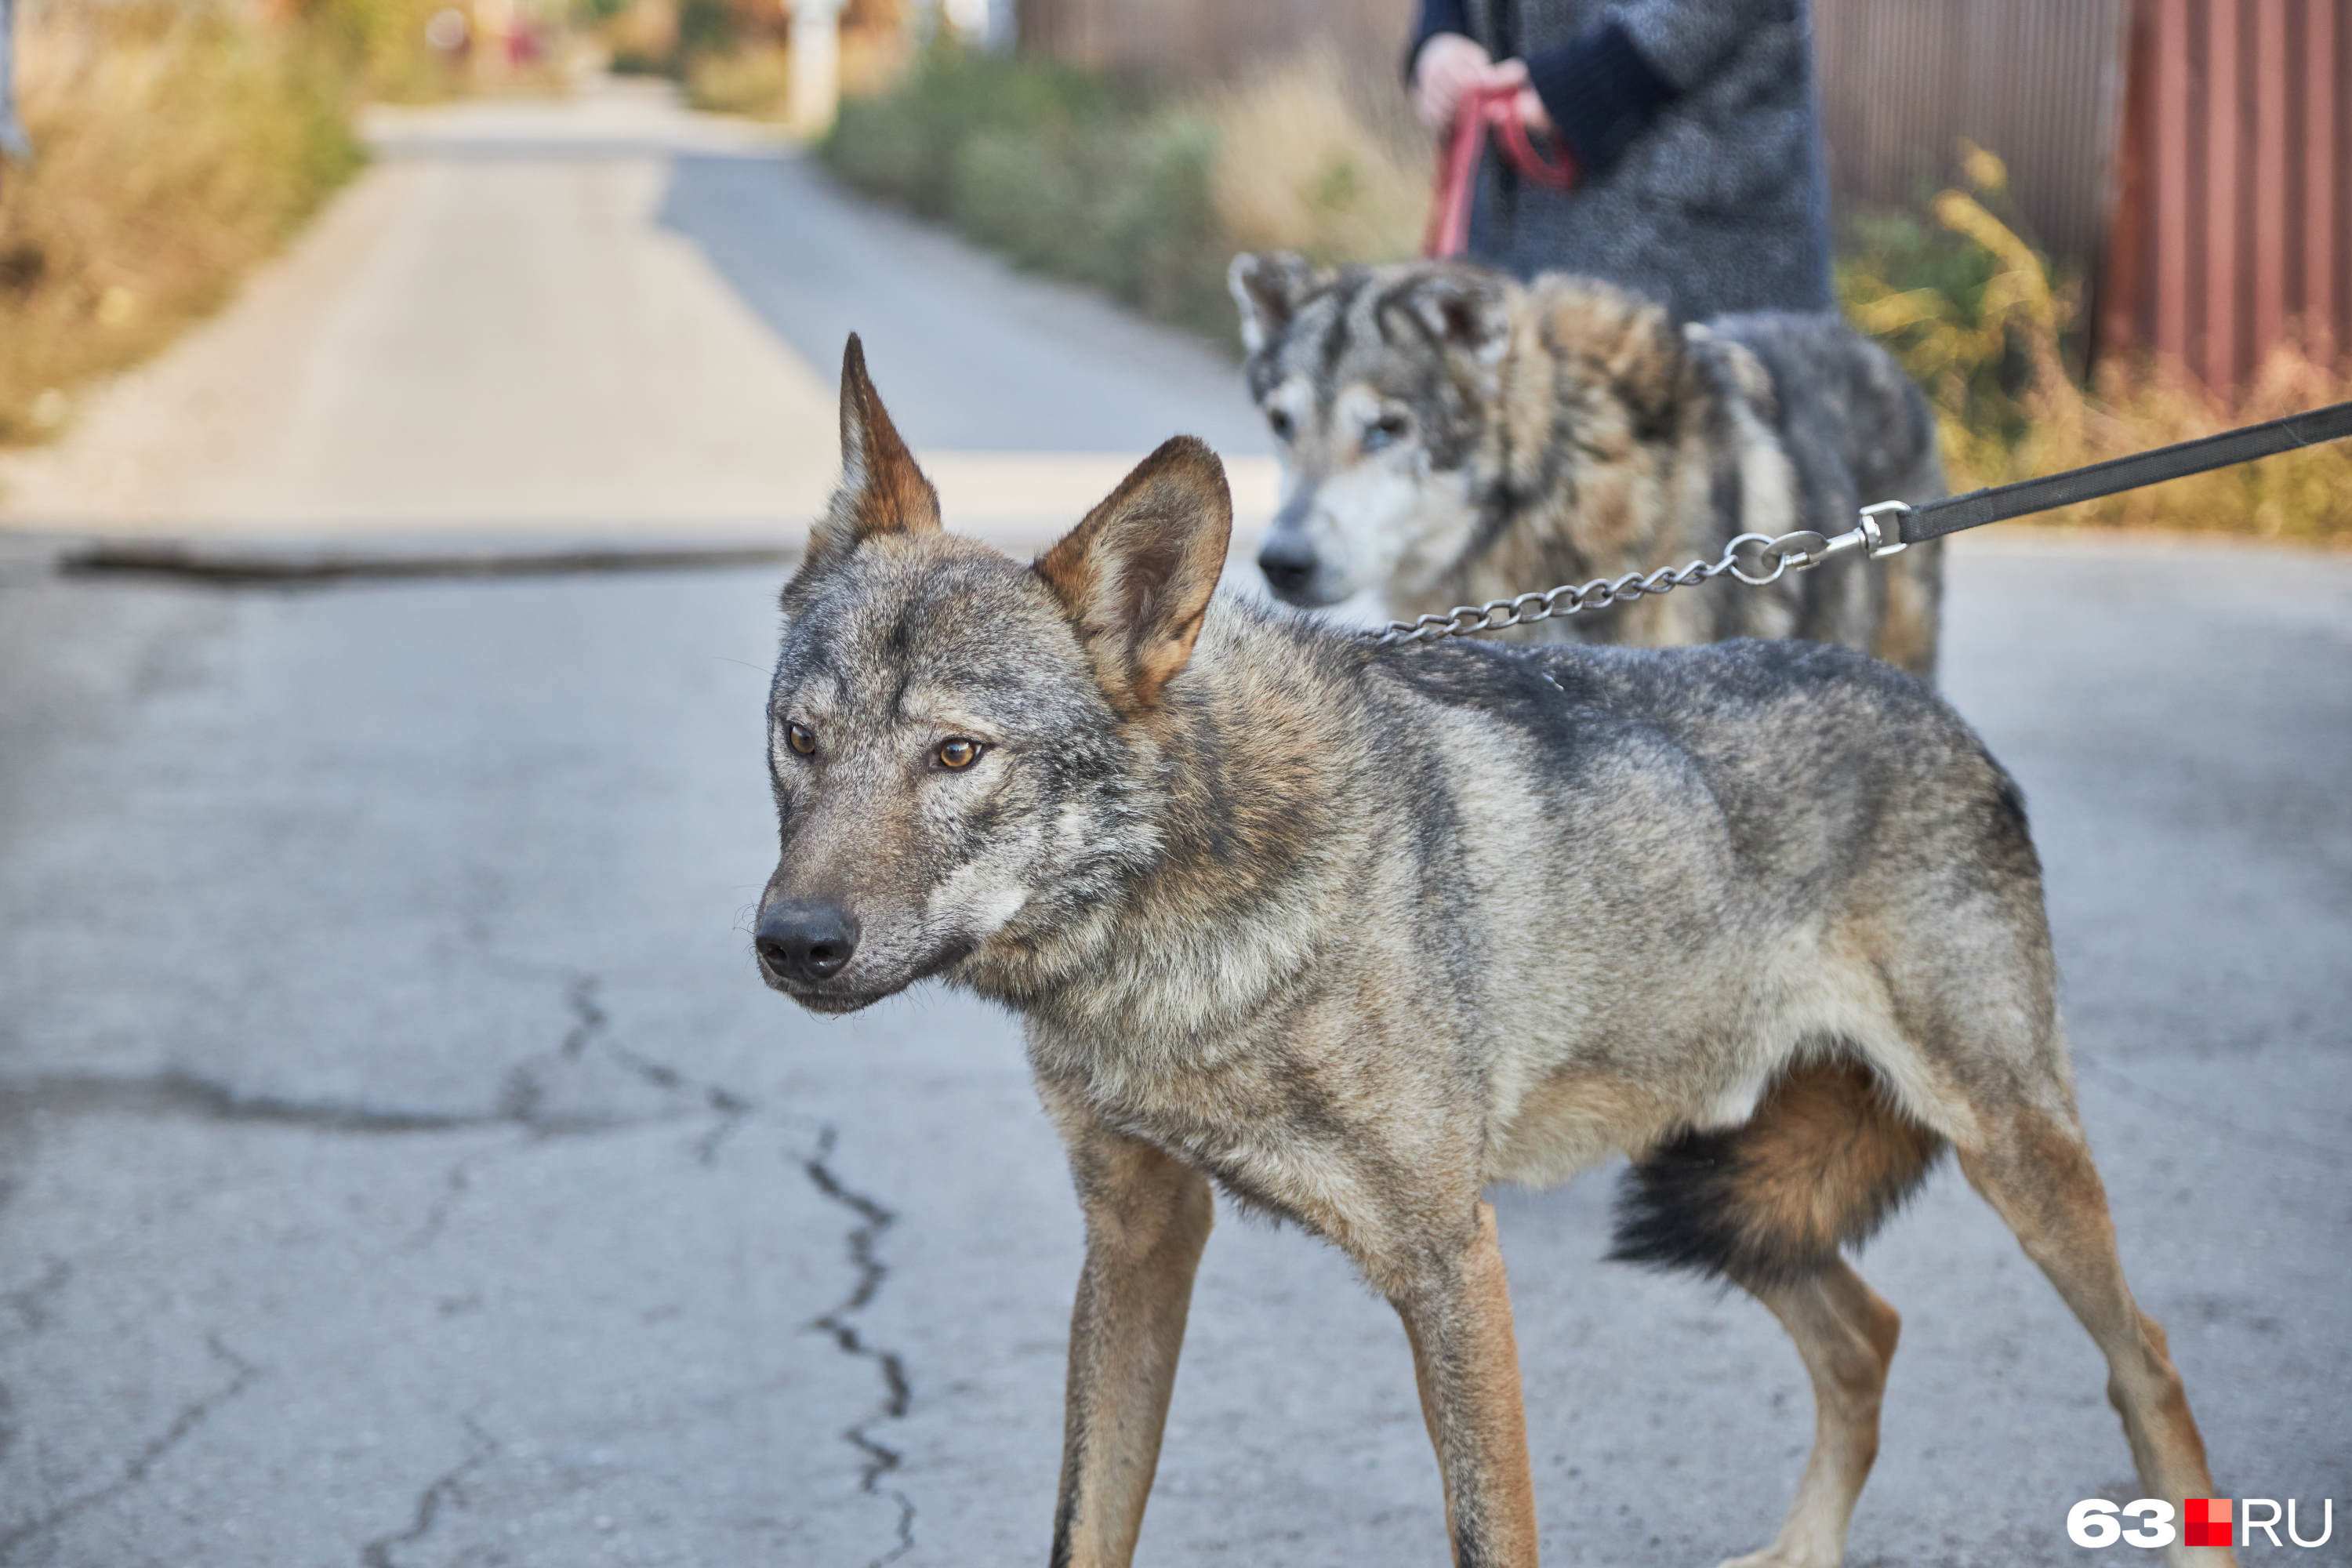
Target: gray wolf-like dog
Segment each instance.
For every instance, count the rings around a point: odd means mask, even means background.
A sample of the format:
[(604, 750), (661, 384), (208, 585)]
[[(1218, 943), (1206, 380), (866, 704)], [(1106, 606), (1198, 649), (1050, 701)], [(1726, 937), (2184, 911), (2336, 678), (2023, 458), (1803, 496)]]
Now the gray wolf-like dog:
[[(1787, 639), (1664, 651), (1570, 645), (1382, 647), (1273, 605), (1213, 595), (1231, 523), (1223, 467), (1196, 439), (1169, 441), (1034, 563), (942, 531), (936, 497), (880, 405), (853, 337), (842, 375), (843, 483), (789, 584), (768, 720), (782, 847), (753, 939), (766, 982), (814, 1012), (847, 1014), (933, 975), (1018, 1012), (1038, 1093), (1066, 1146), (1087, 1234), (1069, 1342), (1066, 1442), (1050, 1562), (1076, 1568), (1127, 1564), (1138, 1540), (1215, 1188), (1339, 1247), (1399, 1313), (1410, 1340), (1457, 1564), (1528, 1568), (1538, 1542), (1512, 1318), (1488, 1184), (1556, 1183), (1620, 1151), (1633, 1155), (1616, 1255), (1720, 1275), (1757, 1295), (1794, 1337), (1817, 1396), (1816, 1446), (1778, 1540), (1743, 1563), (1832, 1568), (1876, 1447), (1878, 1408), (1899, 1320), (1841, 1258), (1911, 1191), (1947, 1146), (2096, 1341), (2147, 1497), (2210, 1496), (2205, 1454), (2160, 1328), (2134, 1305), (2070, 1087), (2038, 864), (2016, 787), (1927, 684), (1848, 650)], [(2214, 1568), (2228, 1552), (2174, 1547), (2169, 1562)]]
[[(1246, 382), (1277, 440), (1286, 489), (1258, 560), (1276, 595), (1310, 608), (1380, 587), (1394, 614), (1410, 616), (1593, 579), (1712, 560), (1739, 533), (1846, 532), (1864, 503), (1930, 500), (1945, 493), (1933, 420), (1925, 401), (1890, 356), (1830, 314), (1748, 313), (1679, 327), (1661, 305), (1597, 279), (1549, 274), (1526, 286), (1501, 273), (1454, 262), (1318, 270), (1293, 255), (1241, 255), (1230, 269), (1246, 350)], [(1845, 557), (1750, 592), (1660, 595), (1524, 628), (1519, 637), (1668, 647), (1746, 636), (1801, 637), (1860, 649), (1932, 679), (1938, 623), (1940, 544), (1933, 542), (1877, 562)]]

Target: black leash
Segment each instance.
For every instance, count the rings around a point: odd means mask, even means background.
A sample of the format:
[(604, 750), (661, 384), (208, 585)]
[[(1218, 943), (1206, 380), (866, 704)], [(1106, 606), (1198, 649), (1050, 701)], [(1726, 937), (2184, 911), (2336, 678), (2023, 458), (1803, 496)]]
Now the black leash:
[(2352, 436), (2352, 401), (2057, 474), (1980, 489), (1915, 506), (1900, 515), (1900, 537), (1903, 543), (1918, 542), (1967, 529), (2069, 505)]
[(1856, 528), (1834, 537), (1806, 529), (1777, 537), (1744, 533), (1728, 543), (1719, 560), (1559, 587), (1420, 616), (1362, 634), (1381, 646), (1397, 647), (1492, 631), (1592, 610), (1729, 574), (1759, 587), (1857, 548), (1875, 559), (1944, 535), (2352, 436), (2352, 401), (2042, 478), (1980, 489), (1920, 504), (1884, 501), (1863, 508)]

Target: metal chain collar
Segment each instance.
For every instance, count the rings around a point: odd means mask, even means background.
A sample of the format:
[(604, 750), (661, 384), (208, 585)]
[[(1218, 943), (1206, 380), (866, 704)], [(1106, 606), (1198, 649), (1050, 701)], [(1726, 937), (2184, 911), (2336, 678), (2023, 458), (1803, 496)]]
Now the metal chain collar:
[(1832, 557), (1860, 547), (1875, 559), (1905, 550), (1899, 529), (1881, 530), (1879, 517), (1906, 515), (1911, 510), (1905, 502), (1878, 502), (1863, 510), (1856, 529), (1831, 538), (1808, 529), (1775, 537), (1746, 532), (1731, 540), (1717, 562), (1694, 561), (1680, 569), (1666, 567), (1517, 595), (1396, 622), (1360, 634), (1381, 647), (1402, 647), (1457, 636), (1476, 635), (1597, 609), (1693, 584), (1728, 574), (1751, 587), (1773, 584), (1788, 572), (1806, 570)]

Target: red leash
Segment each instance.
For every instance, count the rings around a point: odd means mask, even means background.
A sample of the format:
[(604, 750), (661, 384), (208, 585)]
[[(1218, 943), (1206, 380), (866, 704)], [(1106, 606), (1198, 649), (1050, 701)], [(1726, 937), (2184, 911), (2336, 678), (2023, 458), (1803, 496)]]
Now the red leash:
[(1423, 243), (1423, 257), (1441, 259), (1461, 256), (1465, 247), (1472, 191), (1488, 129), (1500, 138), (1506, 155), (1520, 174), (1535, 183), (1554, 189), (1570, 189), (1577, 181), (1577, 170), (1563, 148), (1557, 161), (1547, 159), (1534, 145), (1514, 108), (1520, 88), (1502, 87), (1470, 90), (1462, 98), (1447, 142), (1440, 151), (1433, 204)]

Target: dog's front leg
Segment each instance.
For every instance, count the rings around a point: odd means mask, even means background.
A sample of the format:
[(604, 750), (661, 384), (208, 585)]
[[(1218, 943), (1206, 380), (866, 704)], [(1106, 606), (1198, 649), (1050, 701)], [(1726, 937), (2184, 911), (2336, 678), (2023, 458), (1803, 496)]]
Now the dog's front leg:
[(1049, 1093), (1048, 1105), (1063, 1132), (1086, 1217), (1087, 1250), (1073, 1314), (1067, 1372), (1065, 1451), (1051, 1560), (1054, 1568), (1125, 1568), (1131, 1562), (1157, 1461), (1197, 1264), (1213, 1220), (1213, 1200), (1206, 1178), (1149, 1144), (1121, 1135)]
[(1482, 1200), (1466, 1237), (1392, 1297), (1412, 1344), (1423, 1409), (1443, 1476), (1449, 1534), (1457, 1568), (1537, 1568), (1537, 1530), (1512, 1313), (1492, 1207)]

